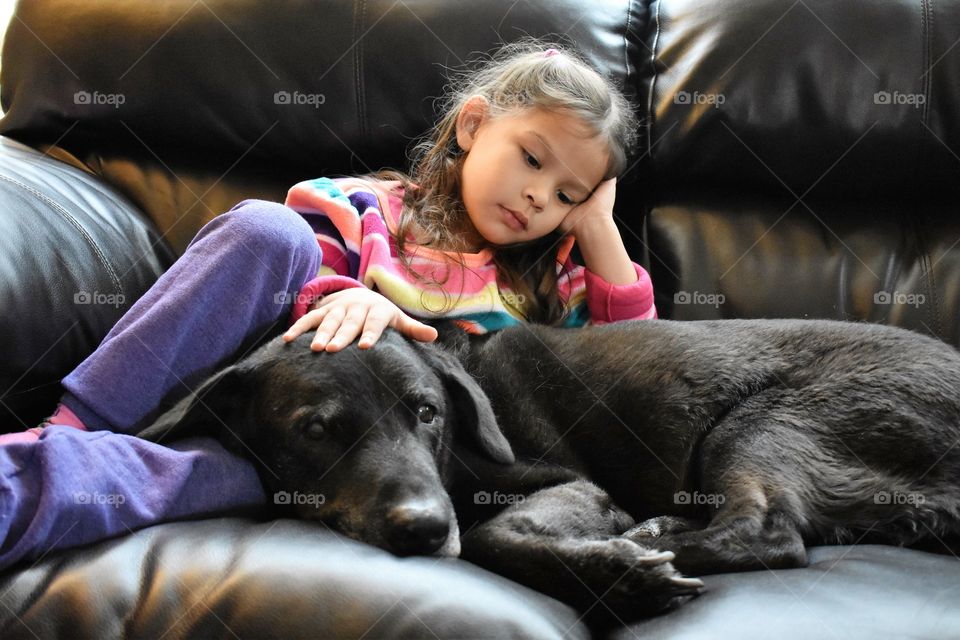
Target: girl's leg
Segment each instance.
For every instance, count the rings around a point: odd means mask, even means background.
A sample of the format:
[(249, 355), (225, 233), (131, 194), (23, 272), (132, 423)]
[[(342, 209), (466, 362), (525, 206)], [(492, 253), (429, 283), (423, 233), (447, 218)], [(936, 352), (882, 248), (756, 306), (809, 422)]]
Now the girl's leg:
[(69, 548), (132, 532), (139, 528), (179, 518), (230, 513), (264, 506), (266, 500), (256, 470), (250, 463), (230, 453), (212, 438), (189, 438), (164, 446), (134, 437), (105, 431), (90, 432), (55, 424), (44, 429), (38, 441), (0, 445), (0, 571), (23, 560), (36, 559), (52, 551)]
[(207, 224), (190, 244), (184, 254), (117, 323), (96, 350), (62, 381), (67, 392), (62, 402), (80, 418), (87, 428), (129, 433), (148, 424), (162, 400), (169, 404), (186, 395), (214, 370), (236, 355), (239, 347), (262, 337), (276, 321), (289, 314), (291, 301), (305, 283), (316, 275), (322, 257), (311, 226), (293, 210), (277, 203), (247, 200)]
[(54, 421), (74, 421), (77, 428), (53, 425), (36, 434), (7, 434), (0, 441), (0, 568), (53, 550), (87, 543), (174, 518), (218, 513), (264, 504), (264, 495), (254, 467), (208, 438), (192, 438), (167, 447), (110, 431), (134, 431), (150, 419), (161, 399), (172, 402), (190, 392), (209, 374), (288, 313), (292, 297), (318, 270), (321, 254), (310, 226), (294, 211), (275, 203), (246, 200), (204, 227), (184, 254), (122, 318), (92, 355), (62, 381), (68, 392)]

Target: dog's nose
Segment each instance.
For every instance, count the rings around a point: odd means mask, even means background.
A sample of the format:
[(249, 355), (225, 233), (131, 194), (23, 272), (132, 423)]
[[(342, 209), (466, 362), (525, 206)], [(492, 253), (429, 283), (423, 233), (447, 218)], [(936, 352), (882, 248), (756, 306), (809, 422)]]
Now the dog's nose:
[(446, 541), (450, 528), (450, 519), (445, 510), (438, 505), (401, 505), (391, 508), (387, 515), (388, 529), (388, 539), (393, 551), (401, 555), (428, 555), (440, 549)]

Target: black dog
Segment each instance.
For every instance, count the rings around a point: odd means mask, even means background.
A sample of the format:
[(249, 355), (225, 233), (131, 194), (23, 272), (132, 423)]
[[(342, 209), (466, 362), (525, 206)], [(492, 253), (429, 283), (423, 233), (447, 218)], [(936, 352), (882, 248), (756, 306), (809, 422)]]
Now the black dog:
[(245, 360), (218, 373), (141, 435), (156, 440), (208, 431), (259, 463), (266, 487), (289, 500), (300, 517), (322, 520), (345, 534), (401, 554), (458, 553), (458, 518), (464, 558), (588, 611), (600, 601), (616, 618), (626, 620), (671, 606), (703, 584), (677, 574), (794, 567), (806, 564), (805, 543), (873, 541), (907, 544), (960, 532), (960, 353), (933, 338), (886, 326), (823, 321), (727, 321), (703, 322), (639, 321), (572, 330), (526, 325), (475, 338), (443, 323), (438, 344), (414, 343), (389, 330), (371, 350), (350, 347), (336, 354), (310, 352), (308, 335), (286, 345), (275, 339)]

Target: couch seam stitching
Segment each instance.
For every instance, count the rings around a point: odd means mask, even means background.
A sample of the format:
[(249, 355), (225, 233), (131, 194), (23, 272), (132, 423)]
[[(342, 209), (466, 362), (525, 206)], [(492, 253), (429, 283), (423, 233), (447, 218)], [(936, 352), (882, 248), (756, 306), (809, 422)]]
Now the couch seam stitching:
[(355, 83), (355, 88), (357, 96), (357, 106), (358, 128), (359, 138), (362, 143), (365, 138), (365, 129), (364, 88), (362, 75), (363, 71), (362, 38), (357, 35), (360, 31), (364, 20), (366, 5), (366, 0), (361, 0), (357, 5), (357, 9), (355, 14), (353, 39), (357, 43), (354, 49)]
[[(942, 329), (935, 277), (932, 259), (922, 224), (916, 223), (914, 227), (917, 238), (921, 267), (927, 291), (931, 298), (930, 311), (930, 319), (933, 325), (933, 330), (936, 335), (942, 335)], [(924, 103), (922, 109), (922, 123), (929, 128), (929, 111), (930, 95), (932, 91), (932, 74), (930, 68), (932, 46), (933, 18), (933, 0), (921, 0), (921, 23), (923, 42), (923, 67), (926, 71), (923, 86)], [(924, 144), (921, 139), (919, 147), (919, 155), (923, 155)], [(918, 158), (917, 167), (920, 163)]]
[(656, 56), (659, 42), (660, 30), (660, 13), (661, 1), (657, 0), (657, 4), (656, 11), (654, 15), (655, 29), (654, 41), (651, 50), (650, 63), (652, 70), (652, 76), (647, 98), (646, 110), (647, 132), (647, 154), (652, 161), (652, 142), (654, 119), (652, 105), (658, 73), (656, 63)]
[(0, 179), (19, 187), (30, 193), (48, 205), (75, 228), (87, 241), (112, 280), (117, 293), (124, 295), (124, 289), (116, 272), (95, 240), (83, 227), (62, 205), (36, 189), (9, 177), (0, 175)]
[(632, 87), (631, 78), (631, 69), (629, 53), (629, 36), (631, 29), (631, 24), (633, 0), (627, 0), (627, 9), (626, 22), (623, 40), (623, 45), (624, 49), (623, 53), (624, 59), (625, 77), (624, 82), (627, 87)]

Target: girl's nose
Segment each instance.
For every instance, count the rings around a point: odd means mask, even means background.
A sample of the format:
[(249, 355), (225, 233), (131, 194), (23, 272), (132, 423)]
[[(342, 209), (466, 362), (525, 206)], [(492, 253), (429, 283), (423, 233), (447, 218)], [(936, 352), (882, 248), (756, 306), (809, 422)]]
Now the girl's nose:
[(528, 204), (538, 211), (542, 209), (545, 203), (544, 195), (544, 189), (535, 184), (528, 184), (524, 190), (524, 198), (527, 200)]

